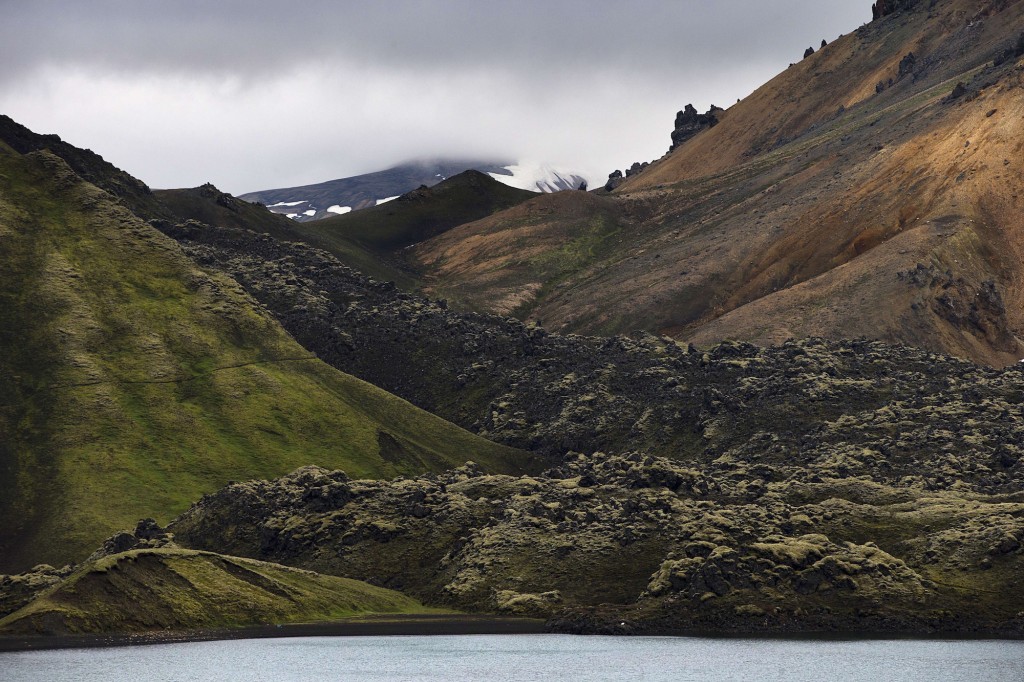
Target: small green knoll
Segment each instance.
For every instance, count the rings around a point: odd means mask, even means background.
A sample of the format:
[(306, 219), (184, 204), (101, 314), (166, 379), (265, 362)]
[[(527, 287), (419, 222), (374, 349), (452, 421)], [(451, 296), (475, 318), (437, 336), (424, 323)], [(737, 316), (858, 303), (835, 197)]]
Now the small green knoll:
[(346, 264), (379, 279), (394, 281), (404, 289), (416, 286), (419, 280), (414, 268), (410, 267), (403, 253), (406, 248), (441, 234), (457, 226), (475, 221), (533, 198), (537, 193), (508, 186), (479, 171), (469, 170), (452, 177), (430, 188), (422, 187), (385, 204), (322, 220), (294, 224), (295, 239), (329, 251)]
[(118, 633), (205, 628), (228, 628), (270, 624), (326, 622), (373, 614), (408, 614), (439, 613), (402, 594), (357, 581), (254, 560), (180, 549), (144, 549), (108, 556), (80, 567), (75, 573), (21, 609), (0, 621), (0, 633), (11, 635), (48, 635), (78, 633)]

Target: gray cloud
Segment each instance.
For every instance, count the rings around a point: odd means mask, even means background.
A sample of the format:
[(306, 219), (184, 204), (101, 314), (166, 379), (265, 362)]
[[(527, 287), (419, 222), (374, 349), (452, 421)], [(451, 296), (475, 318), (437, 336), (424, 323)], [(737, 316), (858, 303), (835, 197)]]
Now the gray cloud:
[(482, 154), (550, 161), (597, 174), (664, 152), (674, 111), (691, 101), (701, 107), (732, 102), (801, 56), (805, 47), (854, 29), (870, 14), (870, 2), (842, 0), (541, 1), (385, 0), (375, 2), (103, 1), (38, 1), (0, 3), (6, 19), (0, 29), (0, 109), (29, 126), (93, 148), (155, 186), (192, 185), (209, 179), (233, 192), (322, 180), (376, 169), (412, 156)]

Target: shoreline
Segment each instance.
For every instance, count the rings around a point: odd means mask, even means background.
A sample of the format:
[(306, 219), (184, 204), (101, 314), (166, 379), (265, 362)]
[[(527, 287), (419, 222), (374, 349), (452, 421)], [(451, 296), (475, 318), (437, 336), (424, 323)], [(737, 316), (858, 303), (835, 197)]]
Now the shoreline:
[(465, 614), (417, 614), (403, 615), (383, 614), (333, 622), (248, 626), (237, 628), (206, 628), (192, 630), (105, 634), (94, 633), (55, 635), (0, 635), (0, 653), (25, 651), (136, 646), (248, 639), (315, 637), (490, 635), (550, 634), (554, 635), (694, 638), (731, 640), (742, 639), (767, 640), (846, 641), (918, 640), (925, 641), (1021, 641), (1024, 636), (1017, 633), (969, 633), (947, 632), (916, 633), (875, 631), (853, 632), (812, 630), (804, 631), (723, 632), (657, 628), (644, 632), (573, 632), (551, 627), (542, 619)]
[(540, 634), (550, 633), (543, 620), (525, 618), (462, 614), (417, 614), (413, 615), (380, 615), (333, 622), (248, 626), (237, 628), (208, 628), (192, 630), (107, 634), (23, 635), (0, 635), (0, 652), (151, 645), (244, 639), (307, 637), (339, 637), (384, 636)]

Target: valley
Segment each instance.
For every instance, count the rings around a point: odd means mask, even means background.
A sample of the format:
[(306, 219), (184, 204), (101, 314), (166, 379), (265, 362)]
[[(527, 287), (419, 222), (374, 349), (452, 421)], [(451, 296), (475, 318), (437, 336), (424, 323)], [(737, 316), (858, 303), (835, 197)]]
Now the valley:
[[(1020, 173), (1024, 104), (1024, 1), (877, 3), (873, 21), (810, 54), (714, 119), (672, 136), (672, 151), (605, 188), (537, 193), (498, 182), (494, 169), (465, 170), (383, 201), (372, 192), (344, 204), (320, 186), (233, 197), (213, 186), (156, 191), (92, 153), (0, 117), (0, 569), (0, 639), (347, 622), (366, 617), (488, 616), (539, 619), (549, 631), (594, 634), (863, 635), (1021, 638), (1024, 629), (1024, 305)], [(300, 200), (316, 207), (308, 222), (287, 216)]]

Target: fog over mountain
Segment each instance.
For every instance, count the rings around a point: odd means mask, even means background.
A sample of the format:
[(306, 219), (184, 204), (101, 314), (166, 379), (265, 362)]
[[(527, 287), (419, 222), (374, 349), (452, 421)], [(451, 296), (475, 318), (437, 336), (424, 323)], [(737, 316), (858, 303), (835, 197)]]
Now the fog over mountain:
[(210, 180), (235, 193), (276, 186), (292, 186), (373, 171), (413, 158), (447, 156), (506, 158), (571, 166), (598, 179), (637, 160), (657, 158), (667, 150), (674, 113), (691, 101), (702, 111), (713, 103), (725, 107), (801, 57), (805, 48), (849, 31), (870, 18), (861, 4), (834, 0), (635, 2), (592, 1), (476, 3), (461, 0), (357, 2), (132, 2), (113, 0), (85, 3), (55, 0), (29, 3), (2, 2), (5, 18), (0, 33), (0, 110), (40, 131), (55, 131), (74, 144), (99, 149), (110, 160), (157, 187), (194, 186)]

